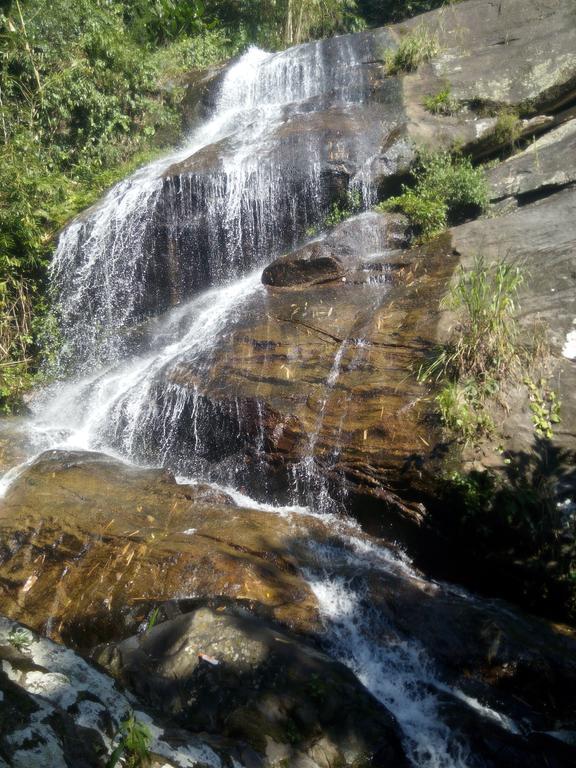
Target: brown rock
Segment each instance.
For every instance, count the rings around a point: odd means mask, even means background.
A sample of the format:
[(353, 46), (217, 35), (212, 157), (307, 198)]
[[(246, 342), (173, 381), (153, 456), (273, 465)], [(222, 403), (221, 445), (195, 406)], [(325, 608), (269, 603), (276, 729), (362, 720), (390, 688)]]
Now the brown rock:
[(3, 612), (53, 636), (87, 647), (108, 638), (117, 638), (137, 629), (157, 604), (179, 598), (231, 598), (248, 600), (288, 625), (311, 631), (317, 624), (315, 601), (303, 579), (297, 575), (290, 551), (290, 524), (277, 515), (236, 507), (228, 496), (205, 486), (178, 485), (166, 471), (137, 469), (97, 454), (50, 452), (40, 457), (11, 487), (0, 509), (1, 552), (0, 579), (0, 605)]

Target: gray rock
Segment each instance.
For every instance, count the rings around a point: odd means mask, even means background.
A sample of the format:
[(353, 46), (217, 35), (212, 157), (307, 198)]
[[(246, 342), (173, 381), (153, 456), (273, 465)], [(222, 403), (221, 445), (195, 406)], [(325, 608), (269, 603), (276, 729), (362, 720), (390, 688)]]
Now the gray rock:
[(491, 199), (497, 201), (513, 198), (525, 200), (542, 195), (546, 195), (576, 182), (576, 118), (549, 132), (522, 151), (488, 171), (487, 176), (491, 189)]
[(207, 742), (189, 734), (159, 725), (127, 694), (108, 676), (74, 652), (45, 638), (8, 619), (0, 617), (0, 715), (2, 726), (0, 737), (0, 759), (5, 758), (11, 768), (103, 768), (112, 750), (120, 724), (130, 714), (148, 727), (151, 737), (152, 766), (157, 768), (169, 766), (187, 768), (192, 765), (219, 768), (224, 762)]
[(346, 667), (304, 643), (249, 615), (225, 613), (203, 608), (155, 627), (147, 633), (96, 650), (95, 657), (133, 690), (141, 700), (188, 729), (205, 731), (247, 741), (261, 755), (266, 766), (287, 759), (289, 765), (304, 768), (327, 768), (335, 764), (349, 765), (378, 756), (378, 762), (369, 764), (399, 767), (407, 765), (394, 719), (363, 687)]

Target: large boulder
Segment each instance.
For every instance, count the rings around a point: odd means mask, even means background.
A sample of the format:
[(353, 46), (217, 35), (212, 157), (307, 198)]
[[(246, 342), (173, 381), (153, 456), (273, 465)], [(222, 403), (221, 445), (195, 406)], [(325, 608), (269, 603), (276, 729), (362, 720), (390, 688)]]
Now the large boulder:
[[(150, 768), (187, 768), (192, 764), (204, 768), (228, 765), (227, 759), (219, 750), (218, 739), (203, 739), (155, 720), (100, 669), (69, 649), (38, 635), (16, 622), (0, 617), (0, 714), (2, 725), (0, 736), (0, 766), (14, 768), (105, 768), (119, 740), (121, 725), (131, 716), (146, 728), (149, 736)], [(226, 753), (242, 760), (242, 749), (227, 745)]]
[(288, 765), (328, 768), (334, 764), (352, 766), (360, 760), (369, 766), (408, 766), (401, 744), (398, 727), (387, 711), (368, 693), (348, 669), (319, 651), (249, 615), (218, 612), (204, 608), (155, 627), (145, 634), (132, 637), (116, 645), (96, 649), (95, 658), (136, 693), (139, 699), (188, 730), (207, 732), (247, 742), (262, 756), (264, 765), (274, 765), (285, 761)]

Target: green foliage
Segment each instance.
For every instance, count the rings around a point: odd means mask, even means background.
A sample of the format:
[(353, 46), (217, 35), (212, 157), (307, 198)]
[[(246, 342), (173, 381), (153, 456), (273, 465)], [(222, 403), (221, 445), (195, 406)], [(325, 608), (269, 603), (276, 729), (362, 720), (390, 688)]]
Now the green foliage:
[(268, 49), (276, 49), (337, 33), (357, 31), (366, 24), (358, 13), (355, 0), (205, 0), (205, 17), (211, 20), (217, 19), (219, 24), (230, 32), (234, 31), (234, 35), (240, 33), (246, 41), (254, 42)]
[(362, 203), (361, 194), (357, 189), (352, 191), (348, 191), (344, 200), (339, 202), (337, 201), (333, 203), (329, 213), (326, 217), (323, 224), (323, 228), (333, 227), (358, 212), (361, 208)]
[[(467, 443), (485, 435), (491, 435), (495, 429), (493, 421), (486, 412), (484, 406), (486, 395), (486, 390), (482, 383), (480, 384), (472, 378), (462, 382), (457, 380), (446, 380), (437, 396), (436, 400), (443, 425), (451, 432), (458, 435)], [(490, 382), (491, 390), (494, 384)]]
[(531, 607), (542, 608), (573, 621), (576, 614), (576, 519), (566, 506), (558, 503), (558, 489), (570, 488), (576, 478), (573, 455), (551, 444), (547, 438), (536, 436), (531, 451), (506, 452), (503, 472), (486, 471), (454, 472), (446, 477), (440, 490), (441, 505), (447, 530), (481, 559), (497, 563), (501, 573), (504, 568), (521, 589), (521, 596)]
[(423, 102), (426, 109), (433, 114), (447, 116), (455, 114), (459, 108), (457, 100), (451, 95), (450, 88), (446, 87), (435, 94), (425, 98)]
[(343, 198), (332, 203), (330, 210), (321, 225), (316, 227), (310, 227), (306, 232), (307, 236), (314, 237), (321, 230), (333, 227), (360, 211), (362, 207), (362, 198), (359, 190), (348, 190)]
[(461, 269), (459, 277), (443, 304), (458, 313), (460, 321), (455, 340), (443, 347), (431, 362), (421, 368), (419, 374), (421, 382), (432, 378), (443, 383), (436, 400), (442, 422), (446, 428), (466, 442), (494, 432), (493, 421), (486, 412), (486, 402), (498, 395), (501, 382), (513, 371), (517, 370), (521, 361), (517, 341), (518, 331), (516, 319), (518, 290), (523, 281), (523, 275), (518, 267), (502, 263), (487, 266), (482, 258), (478, 256), (472, 269), (468, 271)]
[(491, 138), (497, 146), (508, 146), (511, 150), (515, 149), (516, 144), (522, 133), (522, 123), (518, 114), (514, 109), (510, 108), (500, 110), (497, 115), (497, 121), (492, 133)]
[(384, 2), (381, 0), (357, 0), (358, 10), (370, 25), (380, 25), (392, 22), (397, 22), (414, 16), (446, 5), (450, 5), (457, 0), (387, 0)]
[(524, 382), (528, 390), (533, 424), (537, 435), (550, 440), (553, 436), (554, 425), (561, 423), (561, 403), (555, 391), (549, 388), (547, 380), (541, 377), (537, 383), (532, 378), (526, 377)]
[(21, 651), (28, 648), (32, 642), (33, 638), (32, 634), (27, 630), (23, 628), (13, 628), (8, 635), (8, 642), (19, 651)]
[(486, 265), (482, 257), (477, 257), (472, 269), (466, 272), (463, 268), (444, 305), (460, 313), (461, 319), (460, 331), (450, 356), (446, 359), (447, 367), (460, 377), (467, 376), (483, 380), (490, 377), (501, 379), (511, 370), (518, 358), (517, 343), (518, 328), (515, 316), (518, 309), (518, 291), (524, 280), (523, 274), (519, 267), (504, 263)]
[[(40, 348), (56, 336), (45, 328), (54, 325), (47, 315), (46, 268), (56, 233), (69, 219), (96, 200), (106, 188), (175, 140), (181, 132), (179, 105), (184, 93), (185, 75), (190, 69), (215, 64), (238, 50), (239, 41), (231, 39), (226, 31), (200, 19), (201, 4), (158, 2), (77, 0), (72, 11), (69, 0), (22, 0), (12, 5), (9, 15), (0, 15), (0, 410), (6, 412), (17, 406), (22, 392), (32, 384)], [(162, 30), (142, 18), (143, 9), (166, 23)], [(197, 17), (187, 16), (186, 24), (176, 12), (193, 12)]]
[(127, 719), (122, 722), (117, 737), (120, 741), (112, 753), (106, 765), (106, 768), (115, 768), (121, 759), (128, 768), (143, 768), (150, 764), (150, 748), (152, 741), (152, 734), (147, 725), (136, 720), (132, 712)]
[(482, 168), (475, 168), (469, 158), (452, 155), (448, 152), (425, 153), (421, 154), (413, 173), (415, 183), (413, 187), (404, 186), (400, 195), (391, 198), (378, 206), (384, 210), (399, 210), (406, 214), (422, 239), (427, 240), (443, 231), (448, 224), (458, 221), (469, 215), (484, 211), (488, 204), (487, 182)]
[(440, 53), (440, 46), (437, 36), (422, 26), (420, 26), (402, 38), (396, 50), (387, 50), (385, 56), (385, 67), (387, 74), (392, 75), (402, 73), (407, 73), (415, 71), (419, 65), (428, 61)]
[(146, 632), (152, 630), (158, 621), (160, 609), (157, 605), (152, 611), (148, 620), (146, 627)]

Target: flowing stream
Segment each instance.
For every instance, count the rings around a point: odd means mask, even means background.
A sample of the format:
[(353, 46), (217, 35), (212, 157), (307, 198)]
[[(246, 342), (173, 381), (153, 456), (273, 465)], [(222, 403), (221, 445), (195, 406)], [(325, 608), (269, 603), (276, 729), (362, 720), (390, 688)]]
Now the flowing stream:
[[(158, 463), (181, 469), (174, 460), (176, 436), (184, 421), (189, 436), (187, 473), (195, 469), (194, 456), (202, 456), (206, 417), (201, 399), (189, 388), (180, 387), (164, 374), (185, 361), (201, 377), (217, 339), (229, 328), (242, 305), (264, 289), (260, 282), (262, 266), (303, 238), (308, 227), (320, 223), (330, 203), (323, 195), (323, 146), (319, 134), (309, 133), (305, 145), (291, 139), (286, 127), (321, 110), (350, 107), (365, 100), (367, 87), (357, 45), (349, 38), (304, 45), (273, 56), (253, 47), (224, 72), (210, 113), (180, 150), (146, 167), (113, 188), (101, 202), (71, 224), (61, 236), (51, 271), (64, 342), (59, 362), (62, 379), (34, 397), (32, 415), (23, 428), (29, 433), (31, 456), (49, 448), (98, 450), (139, 463)], [(314, 565), (304, 573), (318, 600), (325, 621), (327, 645), (396, 716), (402, 728), (412, 763), (419, 768), (462, 768), (473, 764), (466, 743), (443, 722), (437, 698), (446, 688), (423, 648), (404, 638), (365, 602), (365, 575), (371, 571), (383, 579), (391, 571), (419, 579), (405, 557), (382, 546), (370, 548), (347, 527), (339, 528), (343, 546), (310, 547)], [(373, 194), (366, 170), (372, 158), (359, 135), (353, 187), (361, 191), (366, 205)], [(336, 349), (334, 364), (326, 385), (326, 398), (337, 381), (344, 345)], [(312, 474), (317, 433), (311, 435), (307, 469)], [(274, 514), (283, 513), (273, 500), (262, 507)], [(18, 468), (4, 478), (5, 487), (18, 473)], [(153, 452), (148, 451), (151, 433), (155, 443)], [(467, 704), (481, 711), (480, 704), (471, 700)], [(322, 514), (314, 508), (299, 511)]]

